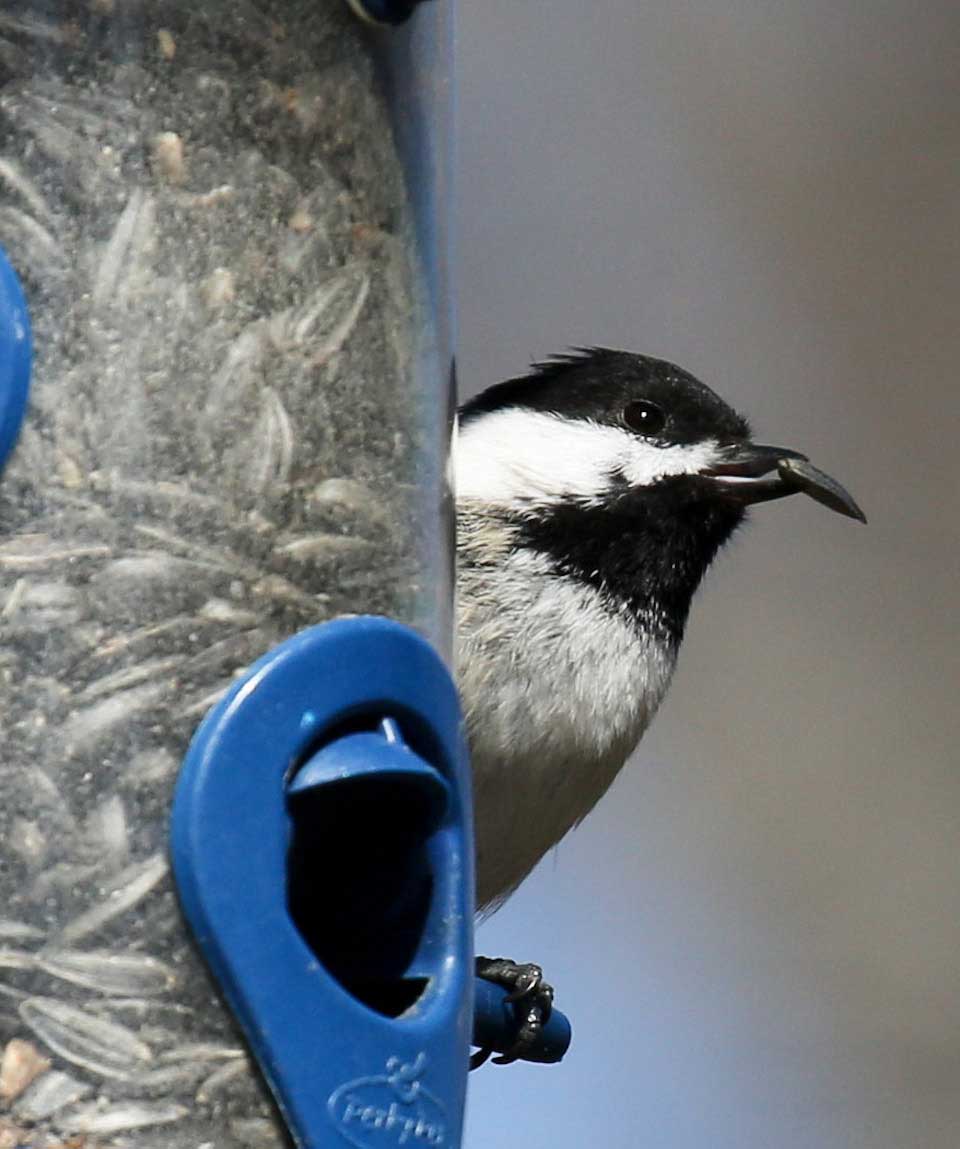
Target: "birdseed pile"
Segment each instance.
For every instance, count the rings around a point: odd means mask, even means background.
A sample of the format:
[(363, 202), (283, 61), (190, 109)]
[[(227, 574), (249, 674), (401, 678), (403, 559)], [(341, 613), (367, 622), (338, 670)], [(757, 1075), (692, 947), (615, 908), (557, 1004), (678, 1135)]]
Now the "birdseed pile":
[(443, 427), (436, 400), (414, 387), (423, 321), (400, 167), (362, 36), (341, 0), (49, 0), (0, 2), (0, 239), (28, 292), (36, 350), (30, 416), (0, 488), (0, 1146), (266, 1147), (281, 1143), (280, 1123), (186, 935), (167, 868), (167, 815), (178, 764), (200, 718), (244, 667), (289, 634), (340, 613), (379, 612), (412, 622), (437, 638), (436, 581), (442, 568), (440, 445)]

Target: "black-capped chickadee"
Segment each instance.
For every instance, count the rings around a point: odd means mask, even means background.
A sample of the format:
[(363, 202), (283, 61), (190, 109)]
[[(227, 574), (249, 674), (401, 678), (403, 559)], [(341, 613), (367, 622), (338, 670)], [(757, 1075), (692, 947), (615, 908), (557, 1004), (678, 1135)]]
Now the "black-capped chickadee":
[[(646, 730), (669, 686), (693, 595), (717, 551), (743, 520), (749, 505), (803, 491), (841, 513), (866, 521), (850, 495), (795, 451), (752, 443), (748, 423), (705, 385), (669, 362), (617, 350), (588, 349), (538, 365), (530, 375), (491, 387), (461, 407), (456, 452), (457, 512), (457, 671), (471, 750), (475, 803), (478, 909), (490, 911), (512, 892), (551, 847), (587, 815), (613, 781)], [(522, 988), (532, 980), (521, 973), (512, 982)]]

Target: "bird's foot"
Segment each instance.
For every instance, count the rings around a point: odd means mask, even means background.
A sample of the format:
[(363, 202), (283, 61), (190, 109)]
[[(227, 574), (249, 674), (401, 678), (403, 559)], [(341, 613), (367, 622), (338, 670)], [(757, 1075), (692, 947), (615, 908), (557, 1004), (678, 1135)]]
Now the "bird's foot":
[[(495, 1064), (509, 1064), (519, 1059), (537, 1040), (543, 1027), (550, 1018), (554, 994), (553, 987), (543, 980), (543, 972), (537, 964), (517, 963), (510, 959), (477, 956), (475, 972), (477, 976), (509, 991), (506, 1000), (517, 1007), (520, 1024), (514, 1043), (509, 1049), (494, 1059)], [(470, 1068), (475, 1069), (486, 1062), (493, 1050), (481, 1049), (471, 1056)]]

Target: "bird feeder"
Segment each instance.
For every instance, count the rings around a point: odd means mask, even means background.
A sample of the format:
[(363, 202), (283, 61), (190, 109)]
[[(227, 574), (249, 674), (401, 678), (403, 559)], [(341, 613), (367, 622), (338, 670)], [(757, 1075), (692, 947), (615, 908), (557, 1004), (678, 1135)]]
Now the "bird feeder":
[[(195, 728), (248, 669), (292, 636), (343, 614), (387, 616), (415, 630), (410, 688), (425, 665), (438, 691), (450, 645), (451, 535), (446, 479), (451, 367), (444, 228), (448, 4), (424, 4), (404, 26), (370, 29), (340, 0), (204, 0), (200, 3), (19, 2), (0, 5), (1, 243), (25, 295), (34, 348), (28, 412), (0, 482), (0, 722), (0, 1142), (45, 1146), (85, 1137), (104, 1146), (280, 1146), (284, 1126), (184, 919), (170, 870), (168, 838), (173, 787)], [(256, 781), (278, 800), (271, 812), (220, 807), (204, 845), (228, 858), (235, 847), (279, 898), (309, 899), (315, 859), (287, 856), (301, 844), (257, 834), (255, 815), (319, 820), (331, 816), (317, 789), (288, 795), (287, 760), (275, 777)], [(455, 804), (464, 769), (448, 684), (442, 761), (423, 764), (438, 793), (436, 812), (409, 830), (426, 841)], [(17, 308), (3, 307), (11, 337), (1, 351), (0, 435), (12, 447), (23, 409), (25, 340), (16, 338)], [(347, 716), (329, 703), (315, 731), (287, 730), (269, 714), (250, 719), (275, 750), (289, 737), (318, 754)], [(407, 700), (394, 716), (397, 735), (440, 754), (429, 703)], [(321, 1052), (338, 1038), (308, 1000), (294, 997), (302, 1040)], [(356, 1070), (341, 1063), (338, 1083), (395, 1072), (385, 1064), (400, 1046), (365, 1061), (359, 1044)], [(469, 981), (461, 963), (443, 990), (469, 1021)], [(370, 677), (404, 653), (367, 651)], [(295, 677), (314, 711), (310, 655)], [(413, 786), (394, 780), (386, 788), (416, 804)], [(362, 781), (354, 781), (353, 807), (372, 801)], [(349, 874), (324, 873), (331, 899)], [(469, 879), (457, 896), (468, 931)], [(447, 1126), (456, 1127), (460, 1113), (443, 1097)], [(433, 1062), (415, 1078), (427, 1097)], [(301, 936), (301, 956), (322, 965)]]
[[(291, 1132), (301, 1145), (458, 1144), (472, 1016), (472, 846), (465, 756), (450, 673), (452, 530), (446, 475), (453, 382), (446, 229), (450, 4), (384, 0), (21, 1), (0, 4), (0, 246), (0, 588), (0, 1145), (273, 1149)], [(483, 989), (482, 1043), (508, 1049), (513, 1012), (502, 990)], [(532, 1058), (557, 1060), (570, 1036), (558, 1014)]]

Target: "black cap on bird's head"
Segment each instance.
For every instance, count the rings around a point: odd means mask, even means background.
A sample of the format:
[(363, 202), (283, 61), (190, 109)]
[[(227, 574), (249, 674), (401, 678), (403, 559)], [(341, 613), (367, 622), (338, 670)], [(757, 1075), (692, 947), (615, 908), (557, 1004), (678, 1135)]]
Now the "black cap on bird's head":
[(596, 587), (619, 608), (625, 606), (678, 642), (694, 590), (716, 552), (737, 527), (749, 505), (803, 492), (840, 513), (866, 521), (850, 494), (796, 451), (753, 443), (748, 422), (705, 385), (671, 363), (627, 352), (599, 348), (583, 350), (534, 367), (532, 374), (491, 387), (461, 407), (457, 453), (457, 497), (464, 511), (494, 516), (509, 524), (516, 546), (540, 555), (552, 570)]

